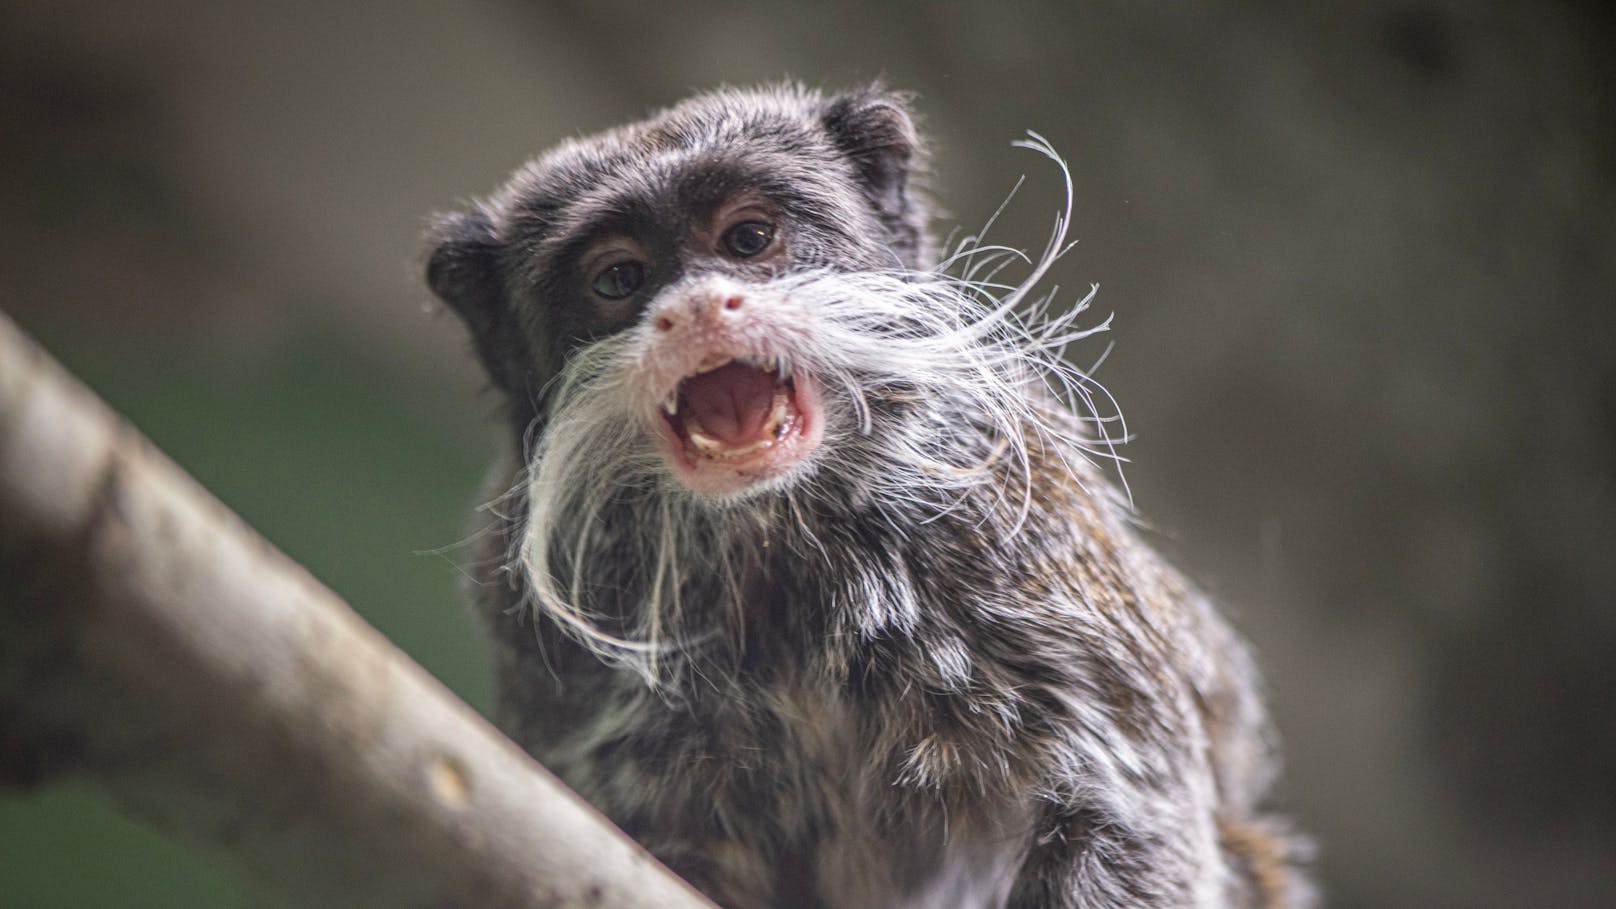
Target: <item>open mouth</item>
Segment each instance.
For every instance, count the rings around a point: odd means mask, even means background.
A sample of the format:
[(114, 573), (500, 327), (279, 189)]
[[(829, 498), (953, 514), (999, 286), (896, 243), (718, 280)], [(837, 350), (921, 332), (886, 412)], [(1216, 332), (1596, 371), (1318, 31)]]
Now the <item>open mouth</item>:
[(806, 377), (794, 376), (780, 360), (753, 356), (730, 357), (717, 355), (706, 358), (695, 372), (681, 379), (660, 404), (663, 442), (668, 446), (669, 461), (681, 483), (698, 492), (730, 492), (785, 473), (818, 445), (818, 394)]

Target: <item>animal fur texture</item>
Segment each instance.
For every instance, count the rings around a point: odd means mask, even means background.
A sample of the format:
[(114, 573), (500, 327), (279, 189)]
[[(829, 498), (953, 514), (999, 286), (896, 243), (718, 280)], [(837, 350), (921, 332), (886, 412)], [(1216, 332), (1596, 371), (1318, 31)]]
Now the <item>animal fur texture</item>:
[(1019, 260), (1025, 279), (1005, 284), (1015, 254), (970, 240), (939, 264), (922, 189), (923, 149), (905, 98), (877, 87), (837, 94), (783, 86), (706, 93), (636, 124), (565, 143), (523, 167), (493, 195), (433, 224), (428, 283), (467, 324), (477, 352), (507, 406), (514, 443), (485, 510), (476, 595), (497, 651), (501, 720), (508, 733), (672, 868), (725, 907), (1272, 907), (1304, 904), (1297, 839), (1259, 807), (1277, 766), (1250, 654), (1207, 600), (1141, 541), (1127, 504), (1103, 476), (1115, 410), (1098, 384), (1062, 360), (1087, 300), (1061, 314), (1032, 291), (1064, 246), (1071, 200), (1042, 256)]

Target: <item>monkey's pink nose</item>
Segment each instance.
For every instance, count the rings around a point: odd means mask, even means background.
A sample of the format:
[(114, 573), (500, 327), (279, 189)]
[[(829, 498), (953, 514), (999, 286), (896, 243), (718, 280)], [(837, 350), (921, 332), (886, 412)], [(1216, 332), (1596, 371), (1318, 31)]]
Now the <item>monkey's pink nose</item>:
[(653, 319), (653, 325), (659, 332), (669, 333), (680, 327), (700, 329), (705, 327), (721, 325), (727, 316), (745, 308), (745, 299), (740, 293), (723, 293), (693, 294), (685, 298), (671, 301), (658, 307)]

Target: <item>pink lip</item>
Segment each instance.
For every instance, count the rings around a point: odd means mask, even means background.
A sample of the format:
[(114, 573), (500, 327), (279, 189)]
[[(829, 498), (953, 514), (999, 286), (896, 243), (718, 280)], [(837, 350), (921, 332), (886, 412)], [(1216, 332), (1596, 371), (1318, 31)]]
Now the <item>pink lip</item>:
[(806, 459), (821, 443), (823, 431), (822, 404), (816, 383), (808, 376), (799, 374), (786, 383), (787, 418), (781, 425), (781, 434), (755, 450), (740, 454), (727, 454), (721, 451), (706, 455), (690, 440), (677, 416), (670, 416), (658, 409), (653, 419), (656, 436), (672, 472), (682, 485), (694, 492), (712, 494), (733, 493), (784, 475)]

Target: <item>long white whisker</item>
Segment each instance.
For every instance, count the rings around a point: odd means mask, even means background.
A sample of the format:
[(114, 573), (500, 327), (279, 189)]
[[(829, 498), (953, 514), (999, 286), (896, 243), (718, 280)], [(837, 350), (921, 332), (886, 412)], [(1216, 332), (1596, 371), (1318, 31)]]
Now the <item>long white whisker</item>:
[[(1071, 172), (1042, 136), (1031, 134), (1018, 144), (1056, 162), (1067, 194), (1039, 256), (982, 241), (986, 231), (963, 238), (935, 271), (797, 271), (758, 285), (753, 292), (783, 327), (769, 352), (787, 375), (811, 375), (825, 398), (823, 439), (799, 477), (751, 497), (713, 498), (692, 493), (673, 479), (647, 428), (665, 391), (645, 389), (643, 361), (656, 337), (647, 325), (630, 328), (580, 348), (542, 393), (544, 433), (531, 441), (532, 461), (522, 482), (529, 503), (526, 529), (515, 554), (525, 574), (532, 605), (601, 657), (630, 667), (659, 691), (680, 671), (721, 683), (692, 651), (703, 645), (742, 648), (747, 577), (769, 562), (762, 548), (777, 538), (796, 559), (812, 564), (830, 559), (837, 528), (822, 525), (820, 508), (829, 501), (862, 502), (902, 539), (913, 528), (945, 520), (1000, 521), (1012, 535), (1028, 520), (1034, 506), (1034, 470), (1065, 470), (1077, 484), (1092, 472), (1085, 459), (1122, 464), (1116, 447), (1127, 440), (1126, 422), (1109, 391), (1091, 376), (1111, 347), (1086, 371), (1065, 359), (1069, 346), (1108, 329), (1110, 317), (1085, 327), (1079, 324), (1098, 287), (1054, 314), (1058, 286), (1042, 287), (1054, 263), (1074, 247), (1068, 238), (1074, 201)], [(875, 584), (856, 596), (882, 599), (895, 593)], [(1018, 261), (1028, 267), (1020, 281), (1003, 278)], [(1014, 189), (987, 224), (992, 226), (1015, 194)]]

